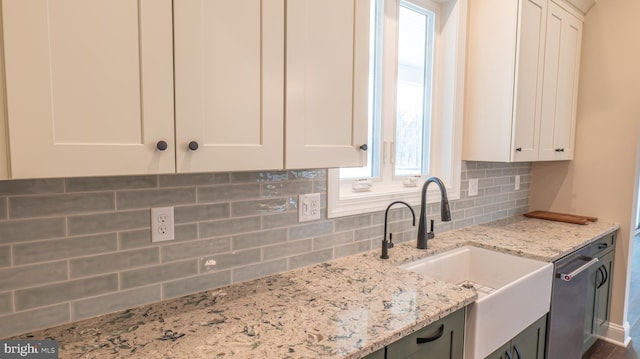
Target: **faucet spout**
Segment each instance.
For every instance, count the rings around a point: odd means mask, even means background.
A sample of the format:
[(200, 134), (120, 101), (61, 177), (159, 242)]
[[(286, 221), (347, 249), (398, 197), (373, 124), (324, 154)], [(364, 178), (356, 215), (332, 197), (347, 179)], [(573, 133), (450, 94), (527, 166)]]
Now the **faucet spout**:
[(441, 193), (441, 221), (450, 221), (451, 219), (450, 209), (444, 183), (438, 177), (429, 177), (423, 184), (421, 195), (421, 202), (417, 242), (417, 248), (422, 249), (427, 249), (427, 241), (434, 238), (435, 236), (433, 228), (433, 219), (431, 222), (431, 227), (429, 232), (426, 231), (427, 196), (427, 190), (430, 183), (435, 183), (438, 187)]
[(397, 204), (401, 204), (407, 207), (411, 212), (413, 219), (413, 226), (415, 226), (416, 218), (415, 213), (412, 207), (408, 203), (401, 201), (395, 201), (387, 206), (385, 213), (384, 228), (384, 236), (382, 242), (382, 250), (381, 259), (388, 259), (388, 249), (393, 247), (392, 236), (391, 232), (389, 235), (389, 239), (387, 242), (387, 231), (388, 215), (389, 211), (393, 205)]

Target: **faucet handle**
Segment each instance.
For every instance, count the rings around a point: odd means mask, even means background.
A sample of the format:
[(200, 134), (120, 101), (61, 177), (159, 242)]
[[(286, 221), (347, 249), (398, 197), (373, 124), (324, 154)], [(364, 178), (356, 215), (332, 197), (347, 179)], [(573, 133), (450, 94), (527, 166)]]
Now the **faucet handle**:
[(428, 233), (427, 234), (427, 238), (425, 239), (429, 240), (435, 238), (434, 227), (434, 219), (430, 220), (430, 229)]
[(393, 248), (394, 246), (394, 244), (392, 240), (392, 233), (390, 233), (389, 236), (389, 241), (388, 248)]

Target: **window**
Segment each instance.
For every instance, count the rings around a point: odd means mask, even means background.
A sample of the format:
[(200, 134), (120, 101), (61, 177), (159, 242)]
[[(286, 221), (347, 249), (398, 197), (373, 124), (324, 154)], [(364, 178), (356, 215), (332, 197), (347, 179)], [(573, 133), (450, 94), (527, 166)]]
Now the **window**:
[[(454, 199), (459, 197), (464, 58), (466, 31), (466, 0), (435, 1), (427, 0), (374, 0), (371, 7), (369, 85), (369, 140), (368, 163), (367, 167), (330, 170), (328, 196), (329, 217), (383, 210), (392, 199), (402, 199), (414, 204), (419, 203), (419, 186), (426, 177), (434, 175), (439, 177), (447, 184), (449, 197)], [(373, 183), (372, 190), (358, 193), (351, 188), (354, 181), (367, 178)], [(418, 186), (411, 187), (402, 183), (418, 177)]]

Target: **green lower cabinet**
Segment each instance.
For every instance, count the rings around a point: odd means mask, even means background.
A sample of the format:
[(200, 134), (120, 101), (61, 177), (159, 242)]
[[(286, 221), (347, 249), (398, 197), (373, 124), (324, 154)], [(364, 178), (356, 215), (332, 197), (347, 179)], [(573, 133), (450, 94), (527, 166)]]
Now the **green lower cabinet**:
[(383, 348), (379, 350), (364, 357), (362, 358), (365, 359), (385, 359), (385, 348)]
[(452, 314), (433, 323), (426, 327), (391, 344), (386, 349), (386, 359), (417, 359), (422, 358), (427, 359), (462, 359), (464, 348), (464, 331), (465, 309), (461, 309)]
[(512, 349), (511, 342), (509, 342), (498, 349), (491, 354), (485, 359), (513, 359), (512, 355), (511, 354)]
[(546, 333), (547, 316), (545, 315), (539, 319), (520, 333), (509, 342), (504, 345), (493, 353), (486, 358), (488, 359), (544, 359), (545, 355)]
[(595, 241), (591, 246), (591, 256), (599, 259), (599, 263), (590, 268), (589, 277), (589, 284), (587, 290), (587, 299), (584, 328), (583, 347), (583, 353), (587, 351), (595, 342), (600, 336), (604, 335), (608, 327), (609, 321), (609, 314), (612, 284), (615, 250), (616, 233), (602, 237)]
[(600, 272), (604, 278), (599, 281), (596, 290), (596, 297), (594, 309), (594, 324), (595, 334), (602, 335), (608, 326), (609, 320), (609, 313), (611, 293), (612, 288), (611, 285), (611, 280), (613, 273), (614, 255), (615, 255), (614, 251), (610, 251), (599, 259), (602, 264), (602, 269)]

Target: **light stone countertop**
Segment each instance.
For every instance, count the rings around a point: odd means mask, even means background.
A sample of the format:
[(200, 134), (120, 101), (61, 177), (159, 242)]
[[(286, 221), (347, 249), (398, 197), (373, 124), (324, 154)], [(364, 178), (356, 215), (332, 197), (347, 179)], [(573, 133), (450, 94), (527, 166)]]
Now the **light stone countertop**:
[(544, 261), (554, 261), (604, 235), (614, 232), (619, 226), (611, 223), (597, 222), (582, 226), (520, 217), (513, 218), (439, 234), (430, 242), (428, 251), (415, 249), (415, 241), (398, 244), (389, 251), (390, 259), (382, 261), (379, 249), (255, 280), (48, 329), (19, 336), (14, 338), (57, 339), (60, 343), (60, 358), (140, 357), (147, 358), (359, 358), (385, 346), (475, 301), (478, 295), (473, 291), (400, 269), (395, 266), (467, 244)]

